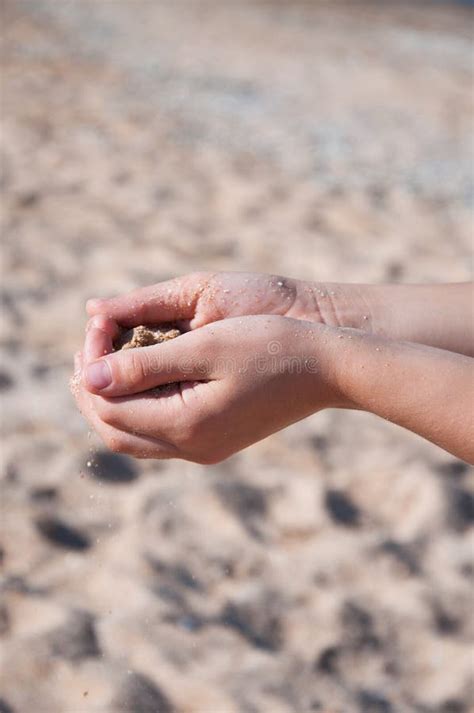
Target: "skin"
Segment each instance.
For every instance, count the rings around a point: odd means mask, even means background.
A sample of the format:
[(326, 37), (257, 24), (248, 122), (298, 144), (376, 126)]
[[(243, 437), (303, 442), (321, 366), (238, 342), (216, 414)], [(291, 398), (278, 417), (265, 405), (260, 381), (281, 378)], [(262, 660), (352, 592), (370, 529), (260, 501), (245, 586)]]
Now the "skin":
[[(82, 373), (75, 395), (80, 409), (110, 448), (139, 457), (156, 458), (178, 457), (202, 463), (215, 463), (297, 420), (328, 407), (367, 410), (419, 434), (468, 462), (474, 462), (473, 436), (474, 370), (472, 330), (466, 327), (472, 307), (472, 287), (468, 285), (430, 286), (364, 286), (311, 284), (282, 277), (241, 273), (197, 273), (108, 300), (88, 301), (89, 322), (83, 353), (77, 357), (76, 369)], [(112, 341), (119, 327), (178, 320), (187, 333), (175, 340), (160, 345), (113, 353)], [(93, 385), (87, 367), (106, 361), (111, 384), (101, 389)], [(150, 388), (167, 383), (176, 383), (166, 392), (149, 394)]]
[(443, 285), (362, 285), (306, 282), (280, 276), (237, 272), (208, 273), (202, 272), (188, 275), (130, 292), (109, 300), (89, 300), (87, 306), (88, 316), (107, 315), (123, 326), (180, 320), (183, 327), (193, 329), (221, 319), (237, 316), (267, 314), (291, 317), (338, 327), (352, 327), (398, 341), (409, 341), (445, 349), (474, 357), (474, 283), (464, 283)]

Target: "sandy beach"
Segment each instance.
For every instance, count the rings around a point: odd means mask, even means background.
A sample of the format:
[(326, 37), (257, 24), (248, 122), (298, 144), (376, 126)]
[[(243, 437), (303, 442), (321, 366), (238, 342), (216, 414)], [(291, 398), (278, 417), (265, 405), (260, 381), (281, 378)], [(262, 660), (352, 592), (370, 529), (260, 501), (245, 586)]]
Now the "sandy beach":
[(87, 297), (111, 295), (198, 269), (270, 272), (306, 279), (357, 282), (440, 282), (469, 280), (473, 235), (472, 11), (461, 4), (426, 2), (282, 2), (103, 0), (2, 0), (2, 298), (0, 386), (2, 402), (0, 673), (0, 713), (472, 713), (473, 557), (474, 471), (424, 440), (368, 414), (333, 410), (313, 416), (213, 467), (177, 461), (138, 461), (107, 451), (87, 428), (68, 391), (73, 352), (82, 345)]

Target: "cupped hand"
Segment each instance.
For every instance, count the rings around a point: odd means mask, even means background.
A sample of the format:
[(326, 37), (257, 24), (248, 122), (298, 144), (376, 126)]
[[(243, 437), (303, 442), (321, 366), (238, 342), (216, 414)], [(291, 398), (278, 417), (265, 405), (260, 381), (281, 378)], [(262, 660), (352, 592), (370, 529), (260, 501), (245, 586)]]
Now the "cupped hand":
[[(342, 398), (338, 390), (331, 350), (336, 330), (325, 326), (278, 316), (253, 316), (227, 319), (188, 332), (174, 340), (150, 347), (112, 352), (112, 340), (118, 327), (114, 320), (100, 316), (93, 319), (87, 333), (81, 375), (75, 397), (82, 412), (110, 448), (139, 457), (157, 458), (176, 457), (202, 463), (215, 463), (276, 431), (325, 407), (342, 405)], [(156, 388), (168, 384), (164, 390)]]
[(224, 272), (218, 273), (198, 272), (135, 290), (114, 298), (101, 300), (93, 299), (88, 301), (87, 308), (89, 316), (102, 315), (109, 316), (123, 326), (133, 326), (171, 321), (180, 323), (185, 329), (193, 329), (224, 318), (248, 315), (277, 315), (318, 322), (323, 321), (318, 305), (318, 297), (327, 296), (324, 291), (313, 284), (280, 276), (254, 273)]

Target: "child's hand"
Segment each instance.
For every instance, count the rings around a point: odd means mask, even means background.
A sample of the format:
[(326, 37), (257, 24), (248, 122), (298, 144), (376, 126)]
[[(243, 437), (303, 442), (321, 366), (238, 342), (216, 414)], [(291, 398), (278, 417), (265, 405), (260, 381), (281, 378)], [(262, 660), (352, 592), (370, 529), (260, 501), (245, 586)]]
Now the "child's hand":
[[(101, 373), (112, 377), (110, 385), (94, 383), (91, 372), (81, 384), (74, 380), (75, 395), (82, 412), (111, 448), (144, 457), (180, 457), (201, 462), (214, 462), (325, 406), (340, 406), (370, 411), (421, 435), (469, 462), (474, 462), (472, 411), (474, 383), (474, 347), (472, 324), (472, 286), (466, 284), (429, 286), (382, 285), (370, 287), (333, 285), (331, 289), (282, 278), (233, 273), (205, 274), (188, 276), (110, 300), (90, 301), (89, 311), (94, 317), (84, 345), (84, 365), (96, 369), (96, 379), (102, 364), (110, 365)], [(165, 344), (112, 354), (112, 339), (118, 334), (118, 325), (131, 326), (178, 320), (187, 333)], [(155, 386), (179, 382), (164, 394), (143, 393)], [(236, 316), (260, 311), (268, 316)], [(336, 329), (327, 324), (357, 329)]]
[(474, 332), (472, 325), (473, 286), (468, 284), (438, 285), (362, 285), (306, 282), (277, 276), (248, 273), (223, 272), (219, 273), (196, 273), (141, 289), (109, 300), (90, 300), (88, 304), (89, 316), (108, 315), (125, 327), (178, 320), (185, 329), (194, 328), (229, 317), (260, 314), (272, 314), (321, 323), (332, 326), (354, 328), (395, 340), (416, 342), (468, 355), (474, 356)]
[(223, 272), (219, 273), (194, 273), (133, 291), (109, 300), (89, 300), (87, 307), (89, 316), (106, 315), (125, 327), (164, 322), (179, 322), (187, 328), (195, 329), (209, 323), (230, 317), (261, 314), (285, 316), (319, 322), (323, 321), (317, 305), (317, 296), (326, 293), (313, 284), (278, 276), (253, 273)]
[[(113, 320), (100, 317), (94, 319), (86, 337), (82, 381), (76, 395), (79, 408), (111, 449), (149, 458), (178, 457), (202, 463), (216, 462), (280, 429), (324, 407), (342, 405), (326, 350), (319, 348), (334, 338), (333, 330), (322, 326), (275, 316), (252, 316), (226, 320), (189, 332), (174, 340), (159, 345), (111, 353), (116, 324)], [(150, 389), (171, 382), (178, 382), (161, 392), (150, 393)], [(104, 366), (111, 383), (100, 382)]]

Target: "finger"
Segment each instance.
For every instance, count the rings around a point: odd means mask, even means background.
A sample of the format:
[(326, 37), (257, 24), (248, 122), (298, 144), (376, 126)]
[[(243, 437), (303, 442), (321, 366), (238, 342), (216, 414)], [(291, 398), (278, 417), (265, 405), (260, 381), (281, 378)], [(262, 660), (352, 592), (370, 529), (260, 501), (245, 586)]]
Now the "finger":
[(86, 306), (88, 314), (92, 316), (101, 314), (109, 316), (121, 325), (130, 327), (139, 325), (190, 319), (194, 316), (196, 306), (199, 296), (206, 287), (211, 277), (209, 273), (193, 273), (188, 275), (143, 288), (138, 289), (111, 299), (92, 299), (88, 301)]
[[(102, 421), (121, 430), (138, 434), (158, 437), (162, 440), (179, 443), (185, 425), (191, 418), (198, 408), (202, 418), (208, 410), (209, 404), (207, 399), (209, 387), (209, 382), (182, 382), (178, 384), (171, 384), (163, 390), (156, 390), (127, 397), (105, 398), (94, 396), (96, 411)], [(213, 403), (217, 400), (213, 392)]]
[(86, 332), (93, 327), (100, 329), (105, 332), (110, 336), (112, 340), (116, 339), (120, 332), (120, 328), (116, 321), (109, 317), (105, 315), (100, 314), (94, 316), (90, 318), (86, 326)]
[(84, 345), (84, 351), (83, 355), (84, 363), (86, 364), (97, 359), (113, 352), (113, 344), (111, 336), (106, 332), (93, 326), (92, 326), (87, 330)]
[(79, 410), (107, 447), (115, 452), (125, 453), (138, 458), (149, 458), (162, 459), (175, 457), (179, 455), (177, 449), (170, 443), (150, 436), (126, 432), (102, 421), (95, 408), (93, 400), (101, 397), (92, 397), (88, 392), (81, 388), (74, 394)]
[(158, 345), (115, 352), (88, 364), (84, 376), (84, 384), (91, 393), (109, 397), (123, 396), (145, 391), (164, 384), (194, 380), (201, 381), (210, 378), (211, 360), (205, 356), (210, 354), (209, 343), (209, 334), (198, 330)]

